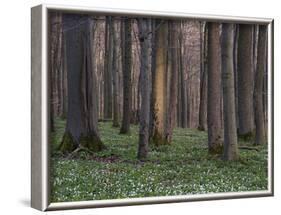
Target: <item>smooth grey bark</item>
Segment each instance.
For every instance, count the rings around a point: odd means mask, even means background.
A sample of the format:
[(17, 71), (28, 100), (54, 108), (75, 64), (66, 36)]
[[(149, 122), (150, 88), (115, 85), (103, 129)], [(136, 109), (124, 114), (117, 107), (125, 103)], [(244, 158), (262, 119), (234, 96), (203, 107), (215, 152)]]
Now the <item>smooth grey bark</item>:
[(254, 100), (255, 120), (256, 128), (255, 144), (260, 145), (266, 143), (265, 126), (264, 114), (263, 105), (263, 84), (264, 76), (266, 72), (266, 52), (267, 30), (267, 26), (263, 25), (260, 25), (259, 28), (257, 54), (257, 69), (255, 75), (255, 79)]
[(198, 129), (201, 130), (207, 130), (207, 54), (206, 56), (207, 50), (207, 26), (206, 22), (201, 24), (201, 28), (200, 37), (201, 37), (200, 42), (200, 59), (200, 74), (200, 97), (199, 116), (199, 124)]
[(97, 102), (94, 92), (97, 92), (96, 87), (96, 78), (93, 69), (91, 53), (93, 53), (91, 42), (90, 20), (88, 16), (81, 15), (63, 14), (63, 27), (66, 50), (66, 58), (68, 78), (67, 82), (68, 88), (68, 112), (65, 133), (62, 141), (60, 145), (60, 150), (65, 153), (70, 152), (81, 146), (85, 147), (93, 151), (101, 151), (104, 147), (101, 141), (99, 135), (97, 123)]
[(222, 24), (222, 35), (221, 44), (222, 66), (222, 74), (223, 96), (223, 109), (224, 131), (224, 152), (223, 156), (224, 160), (238, 160), (238, 149), (236, 125), (235, 100), (234, 74), (234, 64), (233, 60), (234, 58), (233, 54), (234, 44), (234, 24)]
[(130, 129), (130, 123), (132, 108), (132, 90), (131, 75), (132, 53), (132, 37), (131, 33), (132, 29), (132, 21), (130, 18), (126, 18), (123, 23), (124, 27), (124, 37), (122, 41), (122, 50), (124, 51), (123, 56), (122, 62), (123, 78), (123, 112), (122, 123), (120, 131), (121, 134), (129, 133)]
[(113, 50), (114, 48), (113, 43), (113, 39), (114, 27), (111, 16), (107, 16), (106, 18), (105, 31), (105, 47), (104, 68), (104, 118), (107, 119), (112, 119), (112, 80), (113, 60)]
[(148, 151), (149, 133), (149, 125), (150, 103), (150, 89), (149, 84), (150, 80), (150, 76), (149, 74), (151, 70), (150, 65), (151, 65), (149, 61), (150, 57), (150, 36), (148, 35), (149, 29), (150, 20), (141, 17), (138, 21), (139, 34), (140, 46), (140, 53), (141, 51), (140, 58), (140, 94), (141, 98), (140, 115), (139, 136), (138, 151), (137, 155), (138, 159), (146, 159)]
[(253, 25), (245, 24), (240, 24), (239, 27), (238, 50), (238, 60), (237, 64), (238, 78), (238, 85), (237, 83), (238, 91), (238, 109), (239, 127), (238, 131), (240, 135), (249, 137), (253, 135), (254, 128), (253, 111), (253, 77), (254, 73), (253, 48)]
[(207, 109), (207, 113), (208, 135), (208, 143), (209, 153), (213, 153), (217, 154), (222, 152), (222, 137), (221, 114), (221, 106), (220, 102), (221, 94), (221, 70), (220, 57), (221, 59), (220, 52), (220, 24), (216, 23), (208, 23), (208, 69), (207, 67), (208, 73), (208, 88)]
[(117, 27), (116, 22), (113, 17), (113, 24), (114, 28), (113, 33), (113, 66), (112, 70), (113, 76), (113, 127), (119, 127), (119, 82), (118, 78), (119, 74), (118, 55), (118, 48)]
[(169, 93), (170, 93), (168, 105), (167, 118), (167, 126), (166, 133), (165, 137), (167, 142), (171, 142), (172, 140), (173, 129), (175, 125), (177, 96), (177, 90), (178, 72), (177, 59), (178, 53), (177, 48), (178, 50), (177, 39), (178, 39), (177, 34), (178, 22), (176, 21), (170, 21), (168, 24), (169, 29), (170, 41), (170, 46), (171, 68), (171, 75), (170, 79), (171, 79), (168, 86), (170, 88)]

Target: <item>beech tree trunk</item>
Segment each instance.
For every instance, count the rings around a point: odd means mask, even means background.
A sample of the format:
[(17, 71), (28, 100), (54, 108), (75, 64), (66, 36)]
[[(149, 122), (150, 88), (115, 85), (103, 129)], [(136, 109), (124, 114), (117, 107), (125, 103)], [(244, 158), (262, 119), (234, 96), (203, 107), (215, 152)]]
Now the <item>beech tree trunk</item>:
[(156, 145), (161, 145), (166, 143), (164, 131), (164, 124), (165, 120), (164, 116), (165, 110), (165, 87), (166, 59), (167, 49), (166, 51), (167, 45), (167, 23), (164, 21), (156, 21), (157, 28), (155, 34), (155, 70), (153, 73), (154, 76), (153, 81), (154, 81), (152, 90), (153, 96), (153, 105), (152, 112), (153, 128), (152, 135), (150, 138), (151, 142)]
[(60, 146), (60, 150), (65, 153), (71, 152), (77, 147), (82, 146), (87, 148), (92, 151), (101, 151), (104, 147), (101, 141), (99, 135), (97, 123), (97, 101), (94, 93), (97, 92), (96, 87), (96, 77), (93, 69), (91, 53), (93, 53), (91, 42), (92, 39), (90, 30), (91, 24), (88, 16), (82, 15), (63, 14), (63, 23), (64, 37), (66, 48), (66, 60), (68, 71), (68, 78), (67, 82), (68, 88), (68, 113), (65, 132)]
[(117, 26), (115, 21), (113, 17), (113, 28), (114, 28), (112, 33), (113, 41), (113, 66), (112, 70), (113, 76), (113, 127), (119, 127), (119, 87), (118, 72), (119, 74), (118, 56), (117, 31)]
[(178, 50), (177, 52), (178, 46), (177, 29), (179, 25), (178, 25), (177, 21), (170, 21), (169, 24), (170, 43), (171, 63), (171, 79), (169, 83), (170, 91), (170, 92), (167, 115), (167, 126), (166, 133), (165, 137), (167, 142), (171, 142), (172, 141), (172, 137), (173, 129), (175, 125), (176, 112), (177, 92), (178, 68), (177, 63), (178, 63), (177, 59), (178, 55)]
[(149, 124), (150, 102), (150, 74), (149, 74), (151, 70), (150, 65), (150, 38), (148, 34), (150, 29), (149, 27), (150, 21), (147, 19), (140, 18), (138, 21), (139, 32), (139, 36), (141, 52), (140, 61), (141, 61), (140, 66), (140, 93), (141, 97), (140, 118), (139, 133), (138, 156), (137, 154), (138, 159), (146, 159), (148, 151), (149, 131)]
[(264, 76), (266, 72), (266, 52), (267, 30), (267, 26), (263, 25), (259, 25), (258, 43), (257, 64), (257, 69), (255, 75), (255, 79), (254, 100), (255, 118), (256, 130), (255, 143), (256, 145), (260, 145), (266, 143), (265, 126), (264, 114), (263, 107), (263, 84)]
[(220, 102), (221, 92), (221, 72), (220, 57), (221, 59), (220, 52), (220, 24), (216, 23), (208, 23), (208, 69), (207, 67), (208, 73), (208, 88), (207, 111), (208, 136), (208, 143), (209, 153), (217, 154), (222, 152), (222, 136), (221, 115), (221, 106)]
[(235, 100), (234, 74), (234, 64), (233, 60), (234, 58), (233, 54), (234, 46), (234, 24), (222, 24), (222, 41), (221, 46), (222, 52), (221, 50), (222, 58), (222, 74), (223, 96), (223, 109), (224, 131), (224, 156), (223, 156), (225, 160), (238, 160), (238, 149), (236, 125)]
[(132, 87), (131, 78), (132, 48), (132, 37), (131, 33), (132, 29), (132, 22), (130, 18), (127, 18), (124, 22), (124, 40), (122, 41), (123, 45), (122, 49), (123, 49), (124, 53), (122, 61), (123, 79), (123, 112), (122, 123), (120, 131), (121, 134), (129, 133), (130, 129), (130, 123), (132, 108)]
[(238, 91), (238, 109), (239, 127), (238, 132), (239, 130), (239, 135), (243, 136), (247, 138), (253, 136), (254, 129), (253, 118), (253, 73), (254, 69), (253, 54), (253, 25), (245, 24), (240, 24), (239, 27), (238, 50), (238, 69), (237, 67), (238, 75), (238, 85), (237, 83)]

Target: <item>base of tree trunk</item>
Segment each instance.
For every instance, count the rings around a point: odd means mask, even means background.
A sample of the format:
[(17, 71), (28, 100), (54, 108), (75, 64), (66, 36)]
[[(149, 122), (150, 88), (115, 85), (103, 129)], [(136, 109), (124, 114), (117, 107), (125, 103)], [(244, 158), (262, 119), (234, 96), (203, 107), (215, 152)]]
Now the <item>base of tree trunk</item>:
[(69, 132), (65, 132), (61, 143), (59, 147), (59, 151), (61, 151), (63, 153), (70, 153), (77, 148), (77, 145), (74, 140), (72, 136)]
[(199, 125), (197, 129), (200, 131), (206, 131), (206, 128), (204, 126), (200, 125)]
[(130, 134), (130, 130), (126, 129), (125, 129), (121, 127), (120, 132), (118, 133), (123, 134)]
[(255, 137), (255, 130), (251, 131), (250, 131), (244, 134), (239, 134), (238, 137), (239, 139), (249, 142), (250, 141), (254, 141)]
[(121, 126), (120, 125), (118, 122), (114, 122), (113, 120), (113, 125), (111, 126), (116, 128)]
[(65, 132), (61, 143), (59, 147), (59, 149), (62, 153), (66, 154), (71, 153), (79, 147), (80, 144), (83, 149), (85, 148), (92, 152), (97, 152), (107, 148), (106, 147), (101, 141), (99, 137), (93, 133), (92, 133), (85, 135), (82, 134), (80, 138), (80, 142), (79, 145), (74, 141), (74, 139), (70, 133), (69, 132)]
[(163, 137), (159, 132), (155, 131), (153, 135), (150, 139), (150, 143), (156, 146), (165, 145), (169, 144), (170, 142), (167, 141), (166, 138)]
[(219, 154), (223, 154), (223, 144), (218, 144), (216, 145), (208, 148), (208, 150), (209, 154), (213, 154), (214, 155)]
[(96, 152), (100, 151), (104, 149), (106, 149), (106, 147), (101, 141), (99, 137), (94, 133), (89, 133), (85, 134), (82, 134), (80, 137), (80, 145), (90, 150), (91, 151)]

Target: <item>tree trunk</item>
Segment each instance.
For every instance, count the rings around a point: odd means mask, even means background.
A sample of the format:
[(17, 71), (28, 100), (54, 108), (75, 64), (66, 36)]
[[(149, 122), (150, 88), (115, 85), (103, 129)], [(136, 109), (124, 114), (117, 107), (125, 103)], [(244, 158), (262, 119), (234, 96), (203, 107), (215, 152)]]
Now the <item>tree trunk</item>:
[(140, 61), (141, 59), (140, 70), (140, 90), (141, 96), (140, 119), (139, 136), (138, 153), (138, 159), (146, 159), (148, 151), (149, 131), (149, 124), (150, 102), (150, 89), (149, 84), (150, 80), (149, 76), (150, 68), (149, 57), (150, 59), (150, 39), (148, 35), (149, 29), (149, 20), (142, 18), (138, 20), (139, 32), (139, 37), (141, 50), (141, 54)]
[(264, 114), (263, 107), (263, 77), (266, 72), (266, 52), (267, 30), (267, 26), (263, 25), (260, 25), (259, 28), (258, 44), (257, 65), (257, 69), (255, 75), (255, 80), (254, 99), (255, 121), (256, 127), (255, 145), (260, 145), (266, 143), (265, 126)]
[(201, 71), (200, 84), (200, 97), (199, 116), (199, 124), (198, 129), (203, 131), (207, 130), (207, 69), (206, 64), (207, 58), (206, 60), (207, 46), (207, 24), (205, 23), (203, 23), (201, 29), (202, 27), (202, 32), (200, 32), (201, 37), (200, 44), (200, 51), (201, 49), (200, 58), (200, 67)]
[(63, 26), (66, 49), (66, 59), (68, 71), (68, 112), (65, 132), (60, 146), (60, 150), (65, 153), (73, 151), (77, 147), (82, 146), (87, 148), (92, 151), (98, 151), (102, 150), (104, 146), (101, 141), (99, 135), (97, 123), (97, 101), (94, 93), (97, 92), (96, 87), (96, 77), (93, 72), (91, 53), (93, 53), (91, 42), (92, 38), (90, 35), (90, 21), (88, 16), (80, 15), (75, 15), (65, 14), (63, 17)]
[(166, 143), (164, 135), (164, 125), (165, 117), (164, 119), (165, 107), (165, 81), (166, 65), (167, 43), (166, 45), (167, 39), (167, 23), (164, 21), (157, 21), (157, 28), (155, 34), (155, 70), (153, 73), (154, 76), (153, 81), (154, 81), (152, 90), (153, 96), (153, 106), (152, 110), (153, 118), (152, 117), (153, 123), (153, 128), (152, 135), (150, 138), (151, 142), (156, 145), (161, 145)]
[(222, 137), (221, 116), (221, 106), (220, 102), (221, 92), (221, 81), (220, 48), (220, 37), (219, 33), (220, 29), (220, 25), (217, 23), (208, 23), (208, 69), (207, 67), (208, 73), (208, 88), (207, 111), (208, 136), (209, 153), (213, 153), (217, 154), (222, 152)]
[(112, 119), (112, 79), (113, 59), (113, 52), (114, 47), (113, 44), (113, 39), (114, 27), (111, 16), (107, 16), (106, 18), (105, 31), (105, 48), (104, 69), (104, 118), (107, 119)]
[(170, 85), (170, 93), (168, 106), (167, 119), (167, 126), (166, 133), (165, 137), (167, 142), (171, 142), (172, 138), (173, 129), (175, 125), (176, 110), (177, 94), (177, 81), (178, 77), (177, 76), (178, 72), (177, 59), (177, 48), (178, 50), (177, 41), (177, 27), (179, 26), (177, 22), (175, 21), (170, 21), (169, 24), (170, 43), (171, 57), (171, 79), (169, 83)]
[(117, 26), (113, 18), (113, 41), (113, 66), (112, 70), (113, 76), (113, 115), (113, 127), (119, 127), (119, 84), (118, 75), (119, 71), (118, 60), (118, 56), (117, 31)]
[(123, 77), (123, 112), (122, 123), (120, 131), (121, 134), (129, 133), (130, 129), (130, 123), (132, 108), (132, 88), (131, 77), (132, 47), (132, 37), (131, 33), (132, 25), (132, 20), (128, 17), (124, 22), (124, 40), (122, 41), (123, 45), (122, 49), (124, 50), (124, 53), (122, 61)]
[(247, 139), (252, 137), (254, 129), (253, 122), (253, 79), (253, 71), (254, 67), (253, 60), (253, 25), (245, 24), (240, 24), (239, 27), (238, 50), (238, 75), (238, 107), (239, 129), (239, 134)]
[(223, 96), (223, 102), (224, 136), (224, 160), (238, 160), (238, 149), (236, 125), (235, 100), (234, 75), (234, 64), (233, 60), (234, 58), (233, 54), (234, 44), (234, 24), (222, 24), (222, 41), (221, 45), (222, 49), (222, 74)]

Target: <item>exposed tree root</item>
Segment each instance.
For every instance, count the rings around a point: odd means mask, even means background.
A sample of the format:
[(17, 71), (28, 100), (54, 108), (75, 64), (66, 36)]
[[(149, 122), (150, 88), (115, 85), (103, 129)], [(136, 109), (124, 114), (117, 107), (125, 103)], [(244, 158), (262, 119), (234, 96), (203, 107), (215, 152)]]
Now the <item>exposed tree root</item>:
[(240, 146), (237, 148), (241, 149), (250, 150), (254, 150), (258, 151), (260, 150), (256, 147), (244, 146)]

